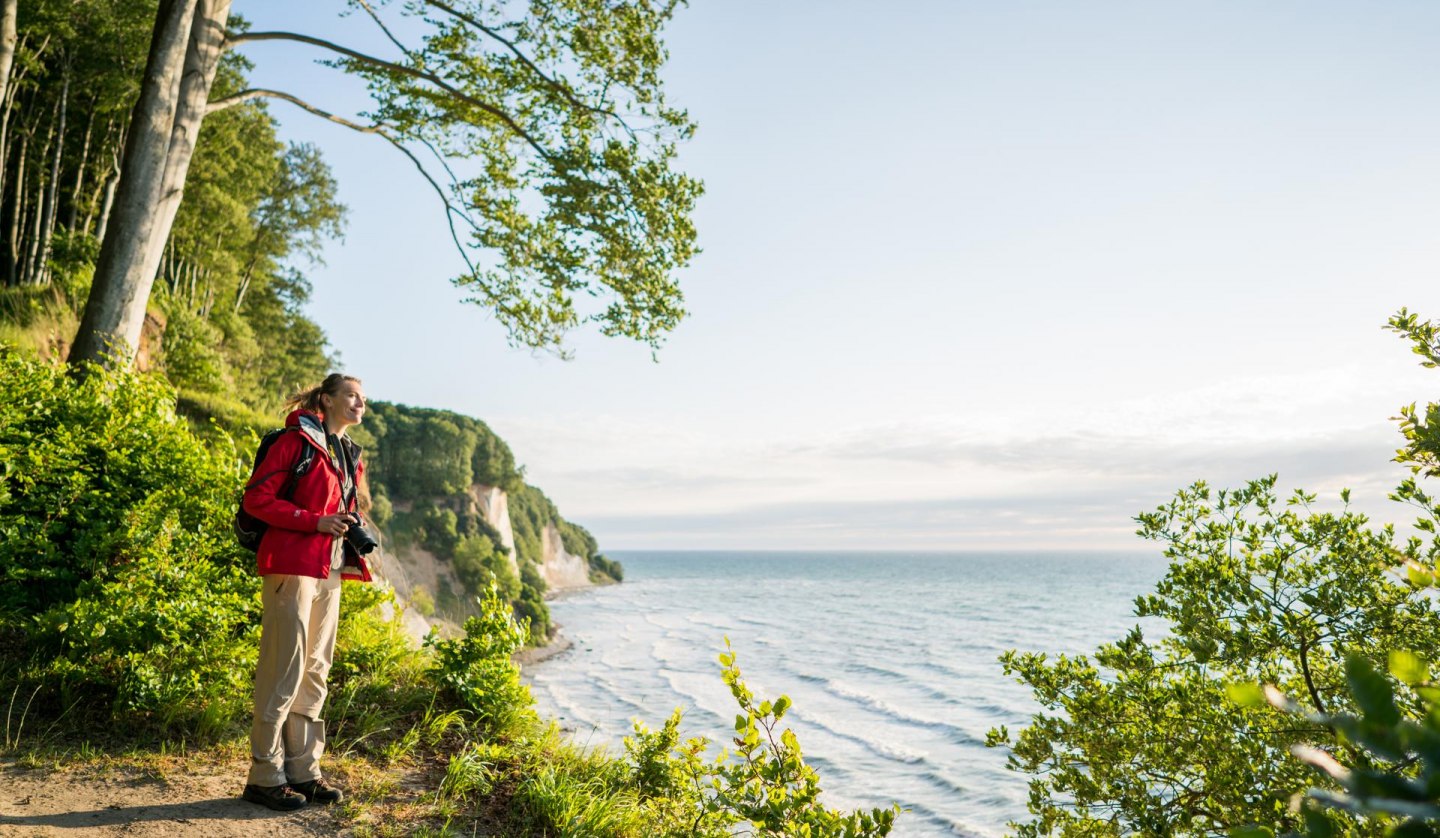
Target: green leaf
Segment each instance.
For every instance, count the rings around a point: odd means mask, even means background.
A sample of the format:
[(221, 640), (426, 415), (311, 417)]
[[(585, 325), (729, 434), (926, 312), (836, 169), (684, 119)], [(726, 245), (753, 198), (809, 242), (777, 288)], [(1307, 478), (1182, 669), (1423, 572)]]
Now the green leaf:
[(1255, 825), (1247, 825), (1233, 828), (1229, 832), (1230, 838), (1274, 838), (1274, 831), (1266, 827)]
[(1251, 683), (1233, 683), (1226, 686), (1227, 697), (1234, 703), (1242, 707), (1253, 708), (1266, 706), (1267, 703), (1263, 689), (1259, 684)]
[(1392, 687), (1387, 679), (1366, 659), (1358, 655), (1352, 654), (1346, 657), (1345, 667), (1346, 675), (1356, 702), (1367, 720), (1383, 726), (1392, 726), (1400, 721), (1400, 713), (1395, 704)]
[(1420, 685), (1429, 679), (1428, 667), (1424, 661), (1414, 653), (1403, 650), (1392, 650), (1389, 654), (1388, 664), (1390, 672), (1403, 683), (1412, 686)]

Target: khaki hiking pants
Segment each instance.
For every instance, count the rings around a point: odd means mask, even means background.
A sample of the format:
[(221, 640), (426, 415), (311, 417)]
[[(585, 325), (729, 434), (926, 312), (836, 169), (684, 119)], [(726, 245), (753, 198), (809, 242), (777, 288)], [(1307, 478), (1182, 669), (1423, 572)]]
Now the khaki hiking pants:
[(262, 631), (256, 676), (251, 740), (252, 758), (247, 783), (259, 786), (274, 786), (320, 779), (319, 761), (325, 746), (324, 722), (320, 715), (327, 693), (327, 678), (332, 662), (339, 616), (342, 577), (334, 571), (328, 579), (279, 574), (262, 576)]

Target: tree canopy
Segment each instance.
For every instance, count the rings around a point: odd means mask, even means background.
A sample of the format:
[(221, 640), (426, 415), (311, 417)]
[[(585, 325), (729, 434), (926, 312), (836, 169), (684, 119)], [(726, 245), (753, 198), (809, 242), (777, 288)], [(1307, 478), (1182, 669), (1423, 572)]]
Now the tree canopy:
[[(386, 141), (407, 158), (434, 189), (466, 270), (453, 281), (494, 314), (513, 343), (562, 352), (565, 334), (583, 324), (657, 348), (685, 314), (676, 274), (697, 253), (691, 213), (702, 190), (700, 182), (674, 169), (677, 144), (693, 135), (694, 122), (666, 99), (659, 73), (667, 56), (660, 34), (678, 4), (643, 0), (616, 4), (586, 0), (535, 0), (521, 5), (471, 0), (350, 1), (346, 7), (372, 21), (391, 47), (384, 56), (363, 52), (314, 33), (248, 30), (229, 16), (229, 0), (159, 0), (141, 93), (130, 116), (111, 222), (106, 226), (72, 360), (132, 357), (138, 343), (145, 300), (157, 268), (176, 249), (175, 231), (203, 125), (233, 109), (272, 99)], [(335, 70), (364, 78), (373, 102), (362, 114), (340, 115), (288, 91), (242, 86), (235, 47), (274, 40), (317, 52)], [(293, 183), (317, 188), (296, 193), (270, 179), (272, 194), (262, 200), (239, 273), (263, 261), (276, 215), (294, 231), (298, 252), (313, 253), (314, 235), (334, 232), (333, 193), (302, 156), (286, 156), (286, 170)]]

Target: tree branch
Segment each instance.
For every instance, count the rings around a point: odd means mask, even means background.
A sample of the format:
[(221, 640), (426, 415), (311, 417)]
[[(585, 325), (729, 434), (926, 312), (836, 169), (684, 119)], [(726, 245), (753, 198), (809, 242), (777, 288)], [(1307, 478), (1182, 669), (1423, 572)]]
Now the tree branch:
[(425, 4), (441, 10), (474, 28), (503, 45), (523, 64), (534, 74), (563, 97), (574, 107), (614, 119), (619, 123), (633, 139), (635, 132), (622, 116), (613, 111), (587, 104), (578, 98), (571, 87), (548, 75), (513, 42), (469, 14), (460, 11), (449, 4), (440, 0), (424, 0)]
[(267, 89), (251, 88), (209, 104), (207, 114), (238, 105), (257, 98), (274, 98), (286, 101), (312, 114), (361, 133), (372, 134), (382, 137), (411, 161), (440, 198), (445, 207), (448, 226), (456, 248), (472, 274), (478, 272), (459, 238), (454, 221), (456, 215), (473, 229), (479, 229), (474, 221), (462, 210), (454, 206), (443, 189), (415, 155), (399, 140), (379, 125), (364, 125), (326, 111), (285, 92)]
[(355, 0), (391, 42), (403, 53), (408, 57), (413, 59), (413, 55), (409, 49), (402, 43), (398, 39), (380, 18), (378, 14), (366, 0)]
[(491, 115), (503, 123), (547, 161), (555, 162), (554, 155), (510, 115), (500, 108), (477, 98), (457, 88), (436, 74), (364, 54), (327, 40), (292, 32), (271, 31), (267, 32), (249, 32), (233, 34), (228, 37), (225, 45), (227, 49), (245, 43), (278, 40), (294, 41), (320, 47), (347, 57), (359, 62), (429, 82), (459, 100), (475, 107)]

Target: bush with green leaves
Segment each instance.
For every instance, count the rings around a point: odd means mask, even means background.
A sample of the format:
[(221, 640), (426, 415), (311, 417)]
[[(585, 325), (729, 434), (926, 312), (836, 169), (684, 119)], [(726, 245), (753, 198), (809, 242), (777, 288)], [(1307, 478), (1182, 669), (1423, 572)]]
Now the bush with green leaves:
[(785, 694), (773, 700), (758, 700), (745, 682), (727, 638), (725, 652), (720, 655), (722, 677), (739, 707), (732, 744), (711, 761), (704, 759), (710, 742), (702, 736), (680, 742), (681, 711), (677, 710), (659, 730), (652, 731), (637, 720), (634, 735), (625, 740), (630, 782), (649, 813), (654, 834), (721, 836), (736, 834), (737, 826), (743, 824), (743, 833), (778, 838), (794, 836), (845, 836), (851, 838), (888, 835), (893, 827), (899, 806), (847, 812), (827, 808), (820, 800), (821, 790), (819, 774), (805, 761), (795, 732), (780, 724), (793, 704)]
[[(1440, 835), (1440, 686), (1430, 675), (1428, 663), (1412, 652), (1392, 650), (1388, 663), (1393, 681), (1365, 657), (1353, 654), (1345, 662), (1347, 680), (1357, 713), (1320, 713), (1307, 708), (1272, 685), (1234, 684), (1230, 696), (1240, 707), (1255, 708), (1269, 705), (1293, 720), (1321, 726), (1336, 732), (1335, 742), (1326, 748), (1295, 744), (1291, 754), (1315, 770), (1320, 784), (1293, 798), (1290, 806), (1304, 818), (1303, 834), (1321, 838), (1360, 831), (1399, 838)], [(1273, 838), (1275, 832), (1261, 826), (1232, 829), (1233, 838)]]
[[(1170, 632), (1152, 641), (1138, 627), (1122, 640), (1101, 647), (1093, 658), (1010, 652), (1001, 658), (1006, 671), (1030, 686), (1043, 709), (1013, 742), (1010, 767), (1030, 774), (1030, 822), (1016, 825), (1020, 835), (1085, 834), (1094, 831), (1157, 834), (1217, 832), (1252, 823), (1282, 832), (1299, 824), (1289, 798), (1310, 783), (1308, 772), (1287, 756), (1291, 745), (1333, 742), (1329, 729), (1227, 702), (1225, 687), (1232, 682), (1269, 682), (1306, 697), (1329, 712), (1353, 710), (1342, 665), (1347, 653), (1380, 660), (1398, 644), (1440, 644), (1440, 618), (1430, 601), (1392, 573), (1386, 560), (1396, 550), (1390, 528), (1372, 529), (1358, 513), (1314, 511), (1314, 497), (1298, 493), (1282, 504), (1275, 494), (1273, 476), (1235, 491), (1212, 491), (1202, 483), (1179, 493), (1171, 503), (1140, 518), (1142, 535), (1164, 543), (1171, 566), (1153, 594), (1137, 598), (1136, 615), (1165, 619)], [(1004, 728), (991, 732), (990, 745), (1011, 742)]]
[(475, 713), (478, 721), (489, 730), (504, 730), (529, 710), (532, 702), (528, 688), (520, 680), (519, 669), (511, 656), (525, 644), (529, 628), (515, 621), (510, 607), (493, 586), (478, 600), (480, 614), (466, 620), (463, 636), (453, 639), (441, 639), (432, 633), (425, 644), (434, 651), (433, 678), (460, 704)]
[(456, 546), (452, 562), (457, 577), (469, 593), (477, 594), (494, 585), (504, 601), (512, 602), (518, 598), (521, 592), (520, 580), (513, 570), (507, 553), (485, 535), (461, 536)]
[(202, 442), (174, 412), (175, 395), (162, 378), (125, 371), (93, 371), (83, 379), (0, 348), (0, 580), (0, 612), (23, 632), (30, 658), (8, 662), (27, 685), (53, 696), (56, 711), (115, 716), (200, 733), (216, 732), (242, 710), (253, 665), (259, 606), (251, 556), (234, 545), (228, 525), (244, 475), (233, 448), (221, 441)]
[[(1149, 641), (1139, 628), (1089, 658), (1010, 652), (1002, 659), (1006, 669), (1032, 688), (1043, 709), (1013, 743), (1010, 767), (1030, 774), (1030, 822), (1016, 825), (1021, 835), (1113, 833), (1274, 835), (1301, 829), (1379, 835), (1388, 825), (1365, 808), (1341, 804), (1326, 810), (1291, 805), (1314, 783), (1313, 800), (1352, 801), (1416, 772), (1413, 755), (1401, 754), (1421, 740), (1429, 705), (1416, 705), (1429, 685), (1412, 682), (1398, 718), (1376, 707), (1394, 707), (1374, 673), (1399, 650), (1414, 650), (1431, 659), (1440, 651), (1440, 612), (1427, 588), (1436, 575), (1440, 505), (1421, 488), (1416, 478), (1440, 474), (1440, 405), (1402, 409), (1401, 430), (1407, 443), (1396, 458), (1415, 473), (1391, 497), (1422, 509), (1416, 535), (1398, 543), (1392, 526), (1376, 527), (1348, 508), (1349, 492), (1342, 492), (1339, 511), (1316, 511), (1315, 496), (1299, 492), (1281, 505), (1272, 476), (1236, 491), (1216, 492), (1198, 483), (1160, 509), (1140, 517), (1141, 535), (1164, 544), (1171, 566), (1153, 594), (1137, 599), (1136, 614), (1165, 620), (1169, 632)], [(1440, 328), (1403, 310), (1387, 325), (1410, 341), (1426, 367), (1440, 366)], [(1231, 701), (1262, 683), (1306, 706), (1305, 713), (1277, 713), (1258, 700)], [(1315, 776), (1290, 751), (1318, 759), (1349, 760), (1352, 768)], [(991, 732), (991, 745), (1012, 742), (1004, 728)]]
[[(1440, 683), (1431, 676), (1429, 662), (1440, 654), (1432, 637), (1393, 638), (1387, 658), (1389, 678), (1377, 664), (1377, 655), (1351, 653), (1344, 661), (1350, 708), (1338, 709), (1272, 682), (1235, 684), (1230, 691), (1235, 701), (1248, 709), (1271, 704), (1292, 724), (1316, 725), (1334, 733), (1329, 742), (1292, 745), (1292, 754), (1316, 771), (1317, 784), (1291, 807), (1305, 817), (1304, 832), (1314, 836), (1328, 836), (1354, 830), (1355, 818), (1370, 832), (1392, 836), (1440, 836)], [(1419, 480), (1440, 475), (1440, 404), (1430, 403), (1421, 411), (1414, 404), (1401, 409), (1400, 428), (1405, 441), (1395, 460), (1409, 466), (1411, 474), (1390, 497), (1419, 509), (1413, 535), (1400, 549), (1374, 557), (1433, 607), (1440, 545), (1440, 503), (1423, 488)], [(1403, 309), (1386, 326), (1409, 341), (1425, 368), (1440, 368), (1440, 327)], [(1258, 825), (1235, 834), (1262, 836), (1273, 832)]]
[(82, 380), (66, 375), (64, 369), (33, 361), (0, 346), (0, 582), (0, 615), (27, 617), (73, 599), (81, 582), (118, 571), (127, 543), (125, 517), (162, 492), (182, 531), (215, 530), (213, 538), (193, 547), (202, 551), (195, 559), (235, 563), (243, 558), (228, 538), (228, 517), (244, 477), (232, 446), (201, 442), (174, 412), (175, 394), (160, 376), (96, 371)]

